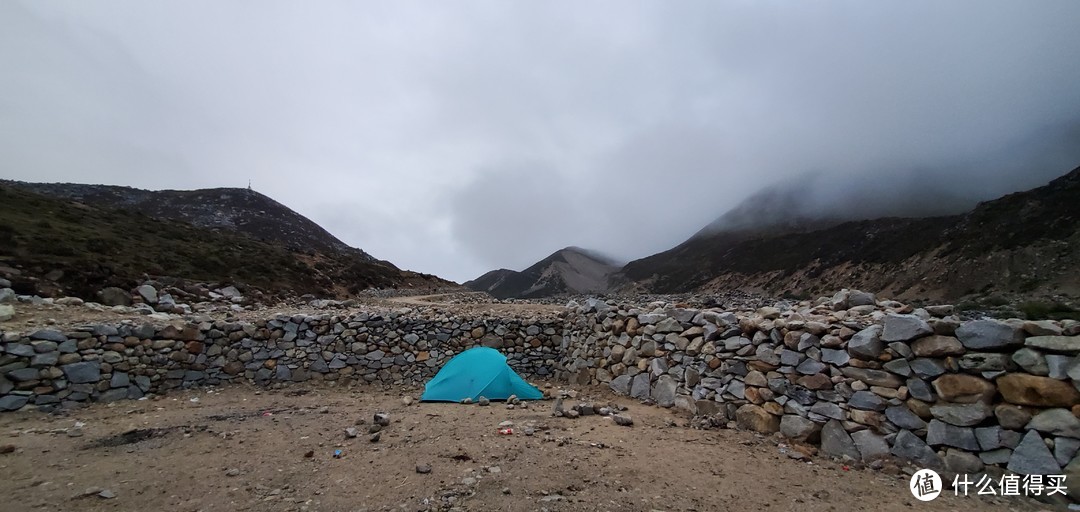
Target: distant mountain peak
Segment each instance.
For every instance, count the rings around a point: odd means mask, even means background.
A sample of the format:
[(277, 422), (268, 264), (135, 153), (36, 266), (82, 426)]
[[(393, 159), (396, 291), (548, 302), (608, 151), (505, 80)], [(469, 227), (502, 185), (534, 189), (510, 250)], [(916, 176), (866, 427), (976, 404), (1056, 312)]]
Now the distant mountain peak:
[(608, 278), (619, 269), (619, 265), (611, 258), (594, 251), (574, 246), (570, 246), (559, 250), (521, 272), (505, 269), (493, 270), (471, 281), (465, 282), (464, 286), (477, 291), (484, 291), (498, 298), (529, 298), (544, 297), (568, 293), (602, 293), (608, 289)]

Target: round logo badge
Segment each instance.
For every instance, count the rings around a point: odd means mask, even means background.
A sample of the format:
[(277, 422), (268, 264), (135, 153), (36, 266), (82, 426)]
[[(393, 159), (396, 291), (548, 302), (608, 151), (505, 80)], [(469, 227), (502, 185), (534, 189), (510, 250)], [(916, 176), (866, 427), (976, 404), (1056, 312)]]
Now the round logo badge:
[(930, 469), (923, 469), (916, 472), (912, 477), (910, 481), (909, 489), (915, 498), (922, 501), (930, 501), (936, 498), (942, 491), (942, 481), (938, 473)]

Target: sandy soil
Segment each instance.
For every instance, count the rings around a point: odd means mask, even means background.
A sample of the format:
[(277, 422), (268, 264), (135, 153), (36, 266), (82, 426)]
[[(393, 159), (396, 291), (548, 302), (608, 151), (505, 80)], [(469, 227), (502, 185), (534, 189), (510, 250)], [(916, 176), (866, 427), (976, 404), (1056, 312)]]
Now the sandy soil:
[[(230, 388), (180, 392), (155, 400), (99, 404), (61, 416), (24, 412), (0, 414), (0, 494), (7, 500), (2, 510), (203, 511), (335, 511), (439, 509), (450, 497), (460, 510), (644, 510), (800, 510), (1039, 510), (1039, 503), (1019, 498), (954, 497), (948, 492), (929, 504), (917, 501), (907, 491), (907, 475), (851, 468), (816, 457), (808, 464), (781, 455), (774, 439), (734, 430), (695, 430), (673, 412), (617, 397), (598, 387), (579, 390), (597, 403), (613, 402), (628, 407), (635, 425), (625, 428), (600, 415), (571, 419), (550, 417), (551, 402), (534, 402), (528, 409), (456, 404), (404, 403), (403, 398), (420, 394), (361, 387), (350, 389), (311, 385), (269, 391), (238, 385)], [(389, 413), (392, 421), (372, 443), (367, 432), (376, 411)], [(497, 433), (502, 421), (513, 421), (514, 435)], [(345, 428), (356, 426), (360, 436), (346, 439)], [(431, 465), (430, 474), (418, 474), (416, 465)], [(535, 435), (524, 435), (527, 426), (535, 427)], [(101, 489), (116, 497), (99, 497)]]

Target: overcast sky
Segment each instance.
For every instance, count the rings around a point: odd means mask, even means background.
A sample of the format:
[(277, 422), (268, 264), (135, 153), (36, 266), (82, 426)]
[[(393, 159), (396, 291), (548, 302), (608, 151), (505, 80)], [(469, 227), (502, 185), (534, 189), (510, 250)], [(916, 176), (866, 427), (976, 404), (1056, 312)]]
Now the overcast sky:
[(817, 204), (874, 203), (875, 194), (895, 198), (893, 182), (909, 195), (930, 189), (973, 201), (1040, 184), (1080, 164), (1080, 1), (726, 2), (494, 2), (42, 1), (0, 1), (0, 177), (32, 181), (63, 181), (161, 188), (253, 187), (316, 221), (348, 243), (404, 267), (463, 282), (495, 267), (521, 269), (562, 247), (575, 244), (629, 260), (670, 248), (765, 186), (782, 186), (820, 195)]

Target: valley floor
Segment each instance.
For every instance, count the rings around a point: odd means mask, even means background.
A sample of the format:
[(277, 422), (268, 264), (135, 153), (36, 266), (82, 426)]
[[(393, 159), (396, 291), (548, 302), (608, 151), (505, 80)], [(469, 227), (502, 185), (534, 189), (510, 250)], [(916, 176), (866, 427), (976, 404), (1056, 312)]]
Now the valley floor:
[[(350, 388), (313, 385), (264, 390), (237, 384), (228, 388), (178, 392), (153, 400), (98, 404), (60, 416), (34, 412), (0, 413), (0, 494), (5, 500), (3, 510), (170, 511), (294, 511), (437, 510), (451, 503), (460, 510), (800, 510), (1037, 510), (1046, 507), (1022, 498), (955, 497), (949, 490), (930, 503), (916, 501), (907, 489), (909, 477), (890, 464), (883, 471), (843, 466), (820, 457), (798, 462), (782, 454), (775, 439), (736, 430), (696, 430), (672, 411), (642, 404), (600, 388), (580, 388), (578, 398), (627, 406), (633, 427), (616, 426), (608, 417), (555, 418), (550, 415), (552, 402), (543, 401), (509, 411), (502, 402), (484, 406), (416, 402), (420, 389), (386, 391), (364, 386)], [(375, 443), (367, 431), (376, 412), (387, 412), (392, 420)], [(499, 435), (499, 424), (513, 421), (513, 435)], [(344, 433), (350, 426), (360, 431), (354, 439)], [(417, 465), (430, 465), (430, 473), (418, 474)]]

